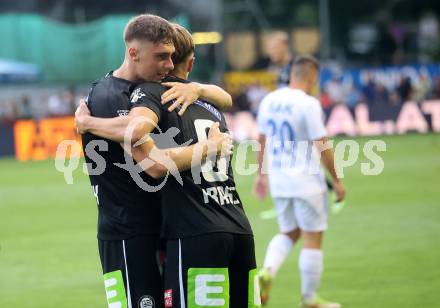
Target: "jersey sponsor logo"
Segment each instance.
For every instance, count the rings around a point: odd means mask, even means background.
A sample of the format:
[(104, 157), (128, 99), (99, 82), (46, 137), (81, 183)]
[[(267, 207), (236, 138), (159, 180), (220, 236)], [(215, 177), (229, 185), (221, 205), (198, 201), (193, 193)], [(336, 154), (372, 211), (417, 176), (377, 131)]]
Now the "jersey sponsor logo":
[(127, 307), (127, 299), (125, 291), (124, 281), (122, 277), (122, 273), (121, 270), (114, 271), (104, 274), (104, 279), (105, 289), (108, 305), (108, 307), (114, 308), (118, 307), (125, 308)]
[(188, 308), (215, 307), (229, 308), (229, 277), (227, 268), (190, 268), (188, 271)]
[(173, 307), (172, 290), (173, 289), (167, 289), (169, 290), (165, 290), (164, 294), (164, 298), (165, 308), (171, 308)]
[(139, 301), (139, 308), (154, 308), (155, 306), (155, 302), (153, 298), (154, 297), (148, 296), (150, 295), (146, 295), (142, 297), (141, 297)]
[(141, 88), (138, 88), (131, 94), (130, 99), (131, 103), (135, 103), (141, 98), (146, 96), (146, 94), (142, 92)]
[(210, 200), (214, 200), (217, 204), (222, 205), (229, 204), (236, 205), (241, 203), (238, 199), (234, 199), (234, 195), (231, 193), (237, 189), (235, 187), (227, 186), (213, 186), (215, 187), (211, 187), (204, 189), (202, 189), (203, 193), (204, 201), (205, 204), (210, 203)]
[(200, 106), (204, 108), (214, 115), (218, 120), (221, 120), (221, 115), (219, 111), (212, 105), (208, 103), (198, 100), (197, 100), (193, 103)]

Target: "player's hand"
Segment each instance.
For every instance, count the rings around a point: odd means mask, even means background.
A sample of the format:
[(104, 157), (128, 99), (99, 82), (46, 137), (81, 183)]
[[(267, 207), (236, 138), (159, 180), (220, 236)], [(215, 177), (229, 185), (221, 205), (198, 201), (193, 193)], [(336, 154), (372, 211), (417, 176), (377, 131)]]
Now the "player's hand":
[(233, 141), (229, 133), (222, 133), (219, 128), (219, 122), (215, 122), (211, 127), (208, 134), (208, 141), (213, 143), (215, 146), (217, 155), (222, 157), (232, 155), (233, 149)]
[(83, 134), (87, 132), (86, 125), (85, 125), (86, 120), (90, 115), (90, 111), (87, 106), (84, 99), (81, 99), (78, 107), (75, 112), (75, 124), (77, 131), (79, 134)]
[(333, 189), (336, 195), (336, 202), (340, 202), (344, 200), (345, 196), (345, 188), (341, 181), (338, 180), (333, 182)]
[(163, 82), (162, 85), (171, 88), (162, 94), (161, 99), (162, 104), (165, 104), (175, 99), (175, 102), (172, 103), (168, 109), (168, 111), (172, 111), (179, 106), (182, 106), (178, 113), (181, 116), (186, 111), (187, 107), (196, 101), (200, 96), (202, 91), (201, 86), (197, 83), (193, 82), (189, 83), (173, 82)]
[(268, 193), (268, 179), (267, 175), (263, 174), (258, 174), (254, 186), (254, 193), (257, 198), (261, 200), (265, 199), (267, 197)]

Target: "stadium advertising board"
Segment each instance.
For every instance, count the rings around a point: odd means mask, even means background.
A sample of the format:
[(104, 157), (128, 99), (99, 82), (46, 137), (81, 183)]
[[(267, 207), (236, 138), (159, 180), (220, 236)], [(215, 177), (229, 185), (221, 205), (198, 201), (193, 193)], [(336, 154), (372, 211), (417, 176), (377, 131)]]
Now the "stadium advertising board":
[(21, 120), (16, 122), (14, 128), (15, 152), (16, 158), (21, 161), (34, 160), (43, 160), (55, 157), (58, 145), (64, 140), (75, 140), (81, 142), (80, 137), (76, 132), (74, 125), (74, 121), (72, 117), (62, 117), (58, 118), (50, 118), (37, 121), (33, 120)]
[[(352, 111), (344, 105), (336, 105), (327, 113), (326, 124), (329, 135), (366, 136), (371, 136), (387, 134), (404, 134), (410, 132), (426, 133), (430, 131), (440, 133), (440, 100), (431, 100), (418, 104), (414, 102), (406, 102), (398, 108), (389, 112), (387, 118), (380, 121), (370, 120), (383, 117), (383, 110), (375, 109), (370, 109), (364, 104), (359, 105)], [(21, 120), (16, 122), (12, 133), (12, 129), (1, 128), (2, 140), (0, 148), (0, 155), (15, 155), (19, 161), (36, 160), (42, 160), (54, 158), (59, 144), (65, 140), (74, 140), (80, 144), (81, 140), (75, 129), (72, 117), (43, 119), (38, 121), (32, 120)], [(246, 139), (256, 139), (258, 134), (254, 117), (248, 112), (240, 112), (233, 114), (226, 114), (228, 125), (235, 139), (239, 141)], [(380, 116), (376, 115), (380, 111)]]
[(276, 75), (272, 72), (264, 71), (253, 71), (245, 72), (235, 71), (224, 74), (224, 78), (225, 88), (229, 93), (234, 94), (240, 93), (243, 89), (256, 84), (269, 91), (275, 90), (277, 85), (277, 79)]
[[(375, 136), (380, 135), (403, 134), (411, 132), (426, 133), (431, 131), (436, 133), (440, 132), (440, 100), (431, 100), (418, 104), (414, 102), (407, 102), (393, 110), (389, 111), (386, 118), (379, 121), (371, 120), (377, 118), (383, 118), (382, 109), (371, 109), (365, 104), (359, 104), (353, 111), (341, 104), (335, 106), (326, 113), (326, 128), (330, 136), (340, 135), (355, 136)], [(227, 116), (228, 126), (233, 134), (234, 138), (238, 140), (251, 139), (256, 139), (258, 135), (256, 122), (253, 116), (247, 112), (241, 112)]]
[[(336, 105), (330, 112), (326, 122), (327, 130), (330, 135), (367, 136), (398, 134), (404, 134), (410, 132), (426, 133), (430, 131), (436, 132), (440, 132), (440, 100), (434, 100), (430, 101), (426, 101), (420, 104), (413, 102), (407, 102), (394, 110), (391, 111), (389, 117), (380, 121), (371, 121), (374, 117), (367, 105), (363, 104), (358, 105), (352, 112), (344, 105)], [(384, 112), (385, 110), (378, 109), (373, 112)]]
[(320, 87), (324, 88), (327, 82), (334, 78), (342, 79), (341, 80), (345, 87), (353, 86), (360, 88), (364, 87), (371, 80), (384, 85), (388, 89), (397, 87), (402, 77), (408, 77), (413, 85), (419, 85), (421, 76), (426, 76), (431, 79), (440, 76), (440, 64), (419, 64), (396, 66), (370, 67), (355, 69), (347, 69), (343, 70), (328, 68), (321, 69), (320, 74)]
[(376, 121), (370, 120), (379, 117), (373, 113), (383, 112), (383, 110), (370, 110), (366, 104), (359, 104), (352, 112), (344, 105), (337, 105), (332, 108), (327, 118), (326, 125), (329, 135), (370, 136), (388, 134), (404, 134), (410, 132), (426, 133), (430, 131), (436, 132), (440, 132), (440, 100), (424, 101), (420, 104), (413, 102), (407, 102), (398, 108), (389, 111), (388, 116), (380, 121)]

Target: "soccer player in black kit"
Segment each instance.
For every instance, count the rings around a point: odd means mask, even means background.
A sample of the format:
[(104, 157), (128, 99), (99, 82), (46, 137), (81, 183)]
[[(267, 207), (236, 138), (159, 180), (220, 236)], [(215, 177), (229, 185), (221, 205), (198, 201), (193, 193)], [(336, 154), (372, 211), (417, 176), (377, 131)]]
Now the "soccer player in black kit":
[[(165, 300), (164, 307), (186, 307), (190, 308), (201, 307), (219, 307), (242, 308), (259, 306), (258, 282), (255, 276), (256, 267), (253, 234), (235, 186), (230, 161), (226, 158), (212, 158), (202, 165), (194, 164), (190, 170), (182, 172), (183, 186), (174, 178), (169, 178), (162, 190), (163, 216), (162, 236), (167, 239), (167, 261), (165, 277)], [(176, 110), (170, 113), (167, 108), (169, 104), (165, 105), (161, 103), (163, 94), (167, 89), (159, 83), (145, 83), (138, 86), (132, 99), (132, 108), (140, 109), (144, 106), (144, 115), (153, 121), (163, 132), (174, 127), (180, 131), (175, 137), (177, 144), (200, 142), (207, 139), (207, 130), (215, 122), (220, 122), (220, 130), (227, 131), (224, 115), (211, 104), (202, 100), (196, 100), (181, 117)], [(177, 32), (174, 39), (175, 51), (172, 57), (175, 67), (167, 81), (185, 83), (194, 61), (194, 45), (190, 34), (182, 27), (175, 25)], [(113, 136), (104, 127), (102, 120), (94, 118), (88, 123), (95, 129), (97, 134), (105, 134), (111, 138), (120, 139), (126, 130), (115, 131)], [(133, 157), (138, 161), (143, 158), (133, 153)], [(103, 119), (113, 121), (118, 119)]]
[[(105, 287), (109, 306), (128, 307), (163, 307), (163, 283), (158, 262), (159, 236), (161, 225), (161, 202), (159, 193), (147, 192), (136, 185), (128, 171), (118, 167), (115, 163), (125, 164), (124, 150), (119, 143), (95, 135), (92, 130), (83, 135), (83, 144), (91, 182), (98, 207), (98, 247), (104, 275)], [(94, 83), (87, 100), (91, 114), (99, 117), (110, 118), (127, 115), (131, 109), (130, 96), (133, 90), (141, 80), (149, 80), (160, 81), (173, 67), (171, 56), (173, 50), (174, 28), (165, 20), (155, 15), (141, 15), (134, 18), (127, 24), (124, 34), (126, 46), (126, 58), (120, 68)], [(197, 149), (188, 147), (186, 152), (179, 152), (178, 158), (171, 149), (164, 154), (176, 158), (177, 166), (184, 169), (191, 165), (191, 152)], [(164, 166), (154, 165), (149, 173), (164, 174)], [(143, 180), (153, 186), (157, 184), (156, 180), (142, 172)], [(213, 136), (217, 143), (222, 144), (223, 138)], [(80, 133), (86, 132), (79, 126)]]

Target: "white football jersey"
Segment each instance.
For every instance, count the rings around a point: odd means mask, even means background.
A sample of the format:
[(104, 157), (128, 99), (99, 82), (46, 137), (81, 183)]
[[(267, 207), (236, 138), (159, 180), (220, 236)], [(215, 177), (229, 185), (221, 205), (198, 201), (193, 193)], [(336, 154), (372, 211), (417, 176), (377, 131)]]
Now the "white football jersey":
[(261, 103), (258, 114), (258, 131), (266, 136), (266, 148), (265, 155), (270, 184), (270, 189), (273, 197), (299, 197), (313, 195), (327, 190), (323, 171), (320, 165), (320, 157), (313, 142), (327, 135), (324, 123), (324, 115), (319, 101), (301, 90), (284, 87), (268, 94)]

